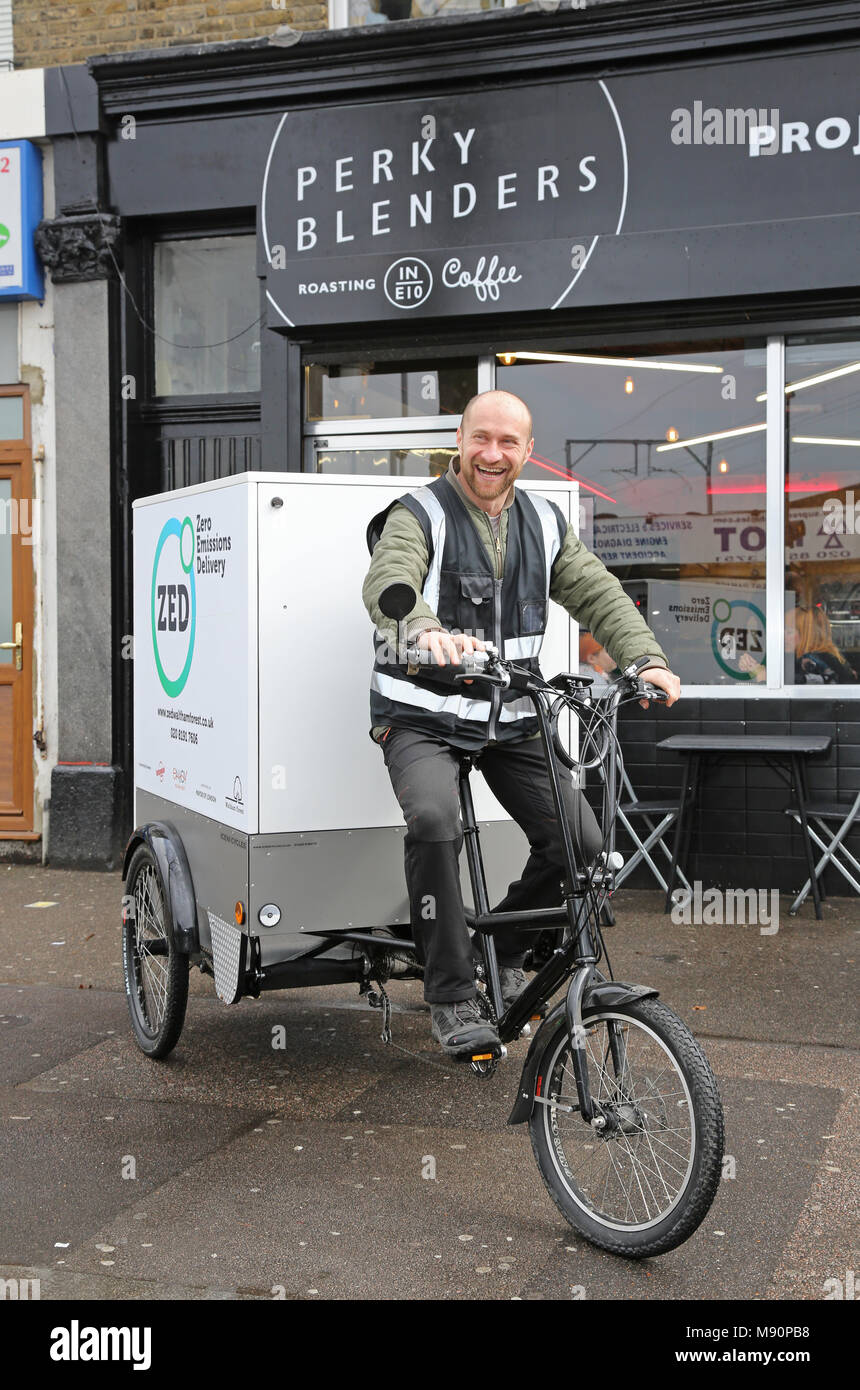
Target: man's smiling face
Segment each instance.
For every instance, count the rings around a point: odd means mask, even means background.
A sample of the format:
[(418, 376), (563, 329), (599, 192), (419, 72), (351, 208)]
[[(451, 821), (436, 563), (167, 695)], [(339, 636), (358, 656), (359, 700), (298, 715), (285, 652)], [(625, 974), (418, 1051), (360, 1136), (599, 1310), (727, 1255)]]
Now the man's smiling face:
[(492, 514), (498, 513), (510, 488), (521, 472), (534, 444), (531, 434), (531, 420), (525, 404), (517, 397), (505, 392), (491, 390), (476, 398), (467, 408), (457, 433), (460, 467), (459, 478), (467, 493), (478, 506)]

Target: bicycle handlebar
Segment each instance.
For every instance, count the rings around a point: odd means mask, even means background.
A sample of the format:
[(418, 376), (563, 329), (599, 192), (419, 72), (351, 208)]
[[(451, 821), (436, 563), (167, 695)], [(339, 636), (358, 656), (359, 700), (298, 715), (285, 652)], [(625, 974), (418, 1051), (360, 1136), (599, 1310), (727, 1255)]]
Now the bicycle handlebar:
[[(638, 678), (637, 672), (647, 666), (647, 658), (641, 658), (626, 669), (619, 678), (605, 689), (591, 694), (592, 678), (566, 673), (559, 674), (550, 681), (503, 658), (496, 647), (488, 643), (485, 649), (461, 654), (458, 671), (452, 676), (455, 683), (472, 682), (498, 688), (520, 690), (530, 695), (534, 701), (550, 695), (554, 697), (549, 713), (549, 729), (556, 757), (569, 769), (592, 769), (604, 761), (612, 731), (607, 721), (621, 705), (636, 699), (666, 701), (668, 695), (662, 689)], [(558, 719), (563, 706), (573, 709), (582, 722), (588, 721), (586, 738), (595, 750), (595, 758), (576, 761), (568, 754), (561, 741), (558, 731)], [(407, 658), (412, 668), (425, 667), (445, 671), (450, 680), (453, 663), (447, 661), (441, 668), (430, 650), (413, 645), (407, 649)], [(604, 727), (603, 738), (599, 738), (600, 725)]]

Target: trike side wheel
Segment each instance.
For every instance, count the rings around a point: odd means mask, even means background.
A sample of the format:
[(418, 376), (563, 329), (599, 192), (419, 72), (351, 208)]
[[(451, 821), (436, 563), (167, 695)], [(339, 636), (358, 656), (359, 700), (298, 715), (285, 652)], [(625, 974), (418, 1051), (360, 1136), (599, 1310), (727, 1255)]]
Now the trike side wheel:
[(683, 1021), (659, 1000), (646, 999), (596, 1010), (582, 1018), (591, 1097), (599, 1103), (604, 1123), (601, 1131), (581, 1119), (567, 1025), (563, 1018), (550, 1027), (538, 1070), (540, 1090), (529, 1124), (533, 1149), (544, 1183), (566, 1220), (586, 1239), (603, 1249), (633, 1259), (665, 1253), (685, 1241), (701, 1223), (710, 1208), (722, 1177), (723, 1115), (716, 1082), (704, 1052)]
[(174, 1048), (182, 1032), (188, 998), (189, 960), (176, 949), (170, 909), (154, 855), (148, 846), (140, 845), (132, 856), (126, 880), (126, 896), (132, 901), (123, 908), (122, 949), (125, 988), (135, 1040), (144, 1054), (155, 1059), (163, 1058)]

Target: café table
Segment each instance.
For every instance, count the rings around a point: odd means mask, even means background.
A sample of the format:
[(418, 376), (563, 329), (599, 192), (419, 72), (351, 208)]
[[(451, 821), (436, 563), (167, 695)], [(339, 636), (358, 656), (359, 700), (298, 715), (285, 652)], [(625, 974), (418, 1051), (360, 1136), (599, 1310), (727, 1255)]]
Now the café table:
[(803, 841), (817, 918), (822, 919), (821, 899), (807, 812), (808, 792), (806, 776), (806, 758), (827, 754), (833, 741), (829, 735), (767, 735), (745, 734), (733, 735), (685, 734), (671, 736), (659, 742), (658, 747), (684, 757), (685, 761), (679, 813), (675, 827), (672, 861), (664, 911), (670, 910), (673, 889), (679, 866), (686, 867), (692, 827), (692, 817), (699, 798), (703, 777), (709, 768), (722, 763), (760, 761), (773, 768), (791, 790)]

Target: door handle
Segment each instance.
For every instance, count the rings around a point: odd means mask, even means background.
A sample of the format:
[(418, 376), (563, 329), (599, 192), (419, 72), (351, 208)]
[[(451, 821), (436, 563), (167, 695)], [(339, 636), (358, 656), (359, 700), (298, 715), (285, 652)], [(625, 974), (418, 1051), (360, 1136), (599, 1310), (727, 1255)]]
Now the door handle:
[(21, 671), (22, 667), (23, 634), (22, 623), (18, 622), (15, 626), (15, 641), (0, 643), (0, 649), (7, 649), (16, 651), (15, 664), (15, 669)]

